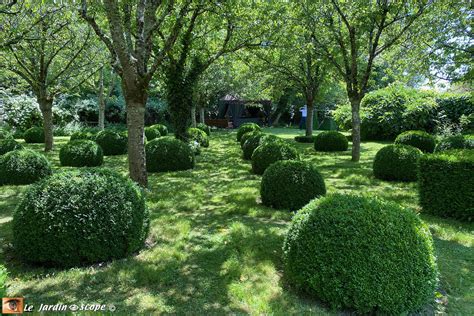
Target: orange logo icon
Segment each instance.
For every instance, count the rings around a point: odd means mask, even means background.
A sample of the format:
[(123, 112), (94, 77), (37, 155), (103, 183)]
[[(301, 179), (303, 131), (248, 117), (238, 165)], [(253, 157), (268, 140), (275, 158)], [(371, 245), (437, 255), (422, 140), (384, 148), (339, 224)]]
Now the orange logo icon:
[(24, 308), (23, 302), (24, 298), (2, 298), (2, 313), (5, 314), (19, 314), (23, 313), (23, 306)]

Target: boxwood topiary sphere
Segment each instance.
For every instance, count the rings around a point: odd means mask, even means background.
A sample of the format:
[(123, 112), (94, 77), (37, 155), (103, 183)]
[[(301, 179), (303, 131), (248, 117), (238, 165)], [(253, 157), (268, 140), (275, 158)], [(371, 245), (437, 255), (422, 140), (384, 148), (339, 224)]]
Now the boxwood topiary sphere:
[(65, 145), (61, 147), (59, 155), (61, 166), (68, 166), (81, 167), (86, 166), (93, 167), (102, 165), (103, 161), (103, 152), (100, 146), (96, 142), (89, 140), (75, 140), (69, 142)]
[(170, 171), (185, 170), (194, 168), (195, 160), (195, 156), (193, 151), (187, 143), (171, 137), (165, 137), (156, 139), (146, 144), (146, 163), (147, 171), (152, 172)]
[(251, 137), (257, 135), (264, 135), (264, 133), (262, 131), (258, 130), (256, 131), (251, 131), (244, 134), (242, 136), (240, 140), (240, 145), (242, 149), (244, 145), (247, 140)]
[(315, 135), (309, 136), (302, 135), (298, 136), (295, 136), (294, 139), (296, 142), (305, 143), (314, 143), (316, 138), (316, 136)]
[(32, 183), (40, 179), (48, 176), (52, 174), (51, 165), (45, 156), (32, 150), (25, 149), (21, 150), (17, 150), (11, 151), (1, 156), (0, 157), (0, 184), (14, 184), (12, 185), (28, 184)]
[(255, 131), (261, 131), (261, 130), (260, 126), (254, 123), (244, 123), (238, 128), (237, 135), (237, 141), (240, 141), (242, 136), (246, 133), (248, 132)]
[(86, 131), (78, 131), (71, 134), (70, 139), (70, 141), (77, 140), (90, 140), (95, 141), (95, 139), (97, 135), (98, 134)]
[(199, 129), (200, 129), (205, 132), (208, 136), (210, 136), (211, 130), (209, 126), (203, 123), (200, 123), (195, 126)]
[(255, 149), (252, 155), (252, 171), (256, 174), (263, 174), (266, 169), (272, 164), (280, 160), (299, 160), (299, 155), (297, 150), (292, 146), (288, 144), (283, 142), (273, 141), (269, 141), (262, 144)]
[(109, 130), (103, 130), (97, 134), (95, 141), (100, 145), (102, 149), (105, 156), (116, 155), (121, 155), (127, 153), (127, 137), (123, 135), (113, 131)]
[(317, 151), (331, 152), (336, 151), (346, 151), (348, 148), (348, 141), (346, 137), (342, 134), (338, 132), (334, 131), (324, 131), (315, 136), (314, 148)]
[(79, 170), (61, 172), (41, 181), (29, 189), (13, 216), (13, 244), (18, 254), (26, 261), (47, 265), (67, 267), (106, 261), (124, 257), (134, 253), (143, 247), (148, 232), (149, 218), (142, 192), (132, 181), (113, 171), (104, 169), (87, 168)]
[(167, 136), (168, 134), (168, 129), (165, 125), (161, 124), (155, 124), (149, 127), (159, 130), (157, 131), (159, 131), (161, 136)]
[(26, 143), (44, 143), (45, 141), (44, 129), (41, 127), (31, 127), (24, 132), (23, 137)]
[(189, 140), (198, 142), (201, 147), (209, 147), (209, 138), (207, 134), (202, 130), (197, 128), (188, 128), (187, 132), (187, 136)]
[(418, 163), (422, 153), (419, 149), (412, 146), (404, 145), (388, 145), (379, 150), (376, 155), (373, 164), (373, 172), (375, 177), (382, 180), (409, 181), (416, 181), (417, 177)]
[(409, 145), (417, 148), (426, 153), (432, 153), (434, 150), (436, 145), (435, 138), (431, 135), (426, 132), (422, 131), (406, 131), (397, 136), (395, 140), (395, 144)]
[(248, 160), (252, 158), (253, 153), (257, 147), (261, 145), (266, 142), (278, 142), (276, 141), (284, 142), (282, 139), (277, 136), (273, 135), (272, 134), (268, 135), (261, 133), (257, 133), (249, 138), (244, 144), (242, 148), (243, 152), (243, 159)]
[(401, 314), (416, 310), (433, 300), (437, 284), (437, 272), (432, 237), (428, 227), (419, 218), (415, 213), (394, 203), (375, 198), (336, 194), (312, 201), (294, 216), (283, 245), (283, 258), (285, 277), (300, 290), (308, 293), (327, 303), (332, 307), (353, 309), (362, 314)]
[(161, 136), (161, 134), (159, 130), (155, 125), (155, 127), (151, 126), (147, 127), (145, 127), (144, 132), (148, 142), (156, 138), (162, 137)]
[(456, 135), (452, 136), (449, 136), (441, 139), (436, 146), (435, 151), (438, 152), (455, 149), (464, 149), (466, 144), (466, 143), (465, 139), (463, 135)]
[(6, 153), (14, 150), (18, 150), (23, 149), (23, 146), (12, 138), (9, 138), (5, 139), (0, 139), (0, 155), (2, 155)]
[(313, 199), (326, 193), (326, 189), (324, 181), (319, 172), (315, 169), (311, 163), (301, 161), (287, 160), (275, 162), (266, 169), (263, 175), (261, 185), (260, 192), (263, 204), (272, 207), (279, 209), (285, 209), (296, 210), (302, 207)]

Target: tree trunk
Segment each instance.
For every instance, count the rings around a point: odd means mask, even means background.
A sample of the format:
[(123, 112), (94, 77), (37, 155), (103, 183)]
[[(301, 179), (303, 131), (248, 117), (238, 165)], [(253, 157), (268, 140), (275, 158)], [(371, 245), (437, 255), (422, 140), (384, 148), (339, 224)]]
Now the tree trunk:
[(196, 107), (197, 106), (193, 105), (191, 107), (191, 123), (192, 127), (196, 127), (197, 126), (196, 117)]
[(104, 87), (103, 70), (102, 68), (100, 72), (99, 89), (99, 96), (98, 101), (99, 105), (98, 114), (98, 126), (100, 130), (104, 130), (105, 120), (105, 106)]
[(360, 113), (360, 108), (361, 98), (354, 97), (350, 99), (351, 104), (352, 116), (352, 161), (357, 162), (360, 160), (360, 147), (361, 137), (360, 130), (361, 126)]
[(279, 121), (280, 117), (281, 119), (282, 114), (281, 110), (277, 115), (275, 119), (272, 124), (272, 126), (276, 127), (278, 125)]
[(314, 108), (313, 103), (313, 99), (311, 98), (307, 98), (307, 109), (306, 128), (306, 136), (312, 136), (313, 132), (313, 110)]
[(44, 150), (47, 152), (52, 150), (54, 141), (53, 136), (53, 116), (52, 109), (53, 99), (40, 98), (36, 101), (38, 101), (43, 118), (43, 126), (45, 138), (45, 145)]
[(199, 110), (200, 110), (200, 117), (199, 115), (200, 119), (199, 118), (200, 122), (200, 123), (205, 124), (205, 110), (203, 106), (201, 106)]
[(147, 178), (144, 134), (145, 108), (145, 104), (136, 102), (127, 102), (127, 118), (128, 140), (128, 159), (130, 178), (143, 187), (147, 187)]

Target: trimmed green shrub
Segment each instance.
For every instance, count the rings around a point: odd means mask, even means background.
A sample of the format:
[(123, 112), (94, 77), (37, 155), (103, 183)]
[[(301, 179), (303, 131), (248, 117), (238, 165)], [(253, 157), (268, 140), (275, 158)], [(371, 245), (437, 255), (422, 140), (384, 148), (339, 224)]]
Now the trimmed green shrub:
[(465, 139), (463, 135), (455, 135), (451, 136), (445, 137), (440, 140), (436, 146), (435, 151), (438, 152), (455, 149), (464, 149), (466, 144), (466, 143)]
[(255, 131), (261, 131), (261, 127), (257, 124), (253, 123), (244, 123), (238, 128), (237, 135), (237, 141), (240, 141), (242, 136), (246, 133), (248, 132)]
[(0, 139), (0, 155), (2, 155), (8, 152), (15, 150), (20, 150), (24, 148), (23, 146), (12, 138), (9, 138), (5, 139)]
[(121, 155), (127, 153), (127, 138), (124, 134), (120, 134), (111, 130), (103, 130), (97, 134), (95, 141), (100, 145), (102, 149), (105, 156), (117, 155)]
[(466, 135), (465, 138), (465, 148), (468, 149), (474, 149), (474, 135)]
[(391, 181), (416, 181), (417, 179), (418, 162), (422, 154), (421, 150), (412, 146), (404, 145), (388, 145), (379, 150), (376, 155), (373, 164), (373, 172), (375, 177), (379, 179)]
[(43, 143), (45, 142), (45, 138), (44, 131), (42, 127), (32, 127), (28, 129), (23, 133), (23, 137), (26, 143)]
[(207, 134), (202, 130), (197, 128), (188, 128), (187, 132), (187, 136), (189, 140), (198, 142), (200, 146), (205, 147), (209, 147), (209, 138)]
[(435, 138), (431, 135), (426, 132), (422, 131), (406, 131), (397, 136), (395, 140), (395, 144), (409, 145), (417, 148), (426, 153), (432, 153), (434, 150), (436, 145)]
[(346, 137), (342, 134), (338, 132), (334, 131), (324, 131), (315, 136), (314, 147), (316, 151), (332, 152), (335, 151), (346, 151), (348, 148), (348, 141)]
[(165, 125), (161, 124), (155, 124), (149, 127), (159, 130), (157, 131), (159, 131), (161, 136), (167, 136), (168, 134), (168, 129)]
[(19, 185), (24, 184), (29, 184), (52, 174), (51, 165), (45, 156), (32, 150), (26, 149), (18, 150), (11, 151), (1, 156), (0, 157), (0, 185), (5, 184)]
[(13, 215), (13, 244), (17, 252), (25, 261), (47, 265), (66, 267), (76, 266), (122, 258), (132, 254), (142, 248), (148, 232), (149, 218), (142, 191), (129, 179), (112, 170), (91, 168), (61, 172), (39, 182), (30, 188)]
[(70, 139), (70, 141), (79, 140), (90, 140), (95, 141), (95, 139), (97, 135), (97, 133), (95, 133), (87, 131), (78, 131), (71, 134)]
[(6, 297), (6, 283), (8, 275), (7, 269), (2, 265), (0, 265), (0, 297)]
[(195, 160), (195, 156), (193, 151), (189, 145), (182, 141), (171, 137), (162, 137), (147, 143), (145, 147), (146, 151), (146, 166), (148, 172), (176, 171), (181, 170), (185, 170), (194, 168)]
[(271, 134), (269, 135), (261, 133), (257, 133), (247, 139), (242, 148), (243, 152), (243, 159), (247, 160), (251, 160), (253, 154), (256, 148), (266, 142), (284, 142), (282, 139), (277, 136)]
[(454, 150), (428, 155), (421, 157), (419, 165), (419, 190), (420, 204), (424, 212), (429, 213), (443, 217), (449, 217), (468, 221), (472, 221), (474, 217), (474, 150)]
[(150, 127), (145, 127), (144, 132), (148, 142), (156, 138), (162, 137), (161, 136), (161, 134), (159, 130), (156, 126), (148, 126)]
[(296, 142), (305, 143), (314, 143), (315, 141), (316, 136), (314, 135), (310, 136), (300, 135), (299, 136), (295, 136), (294, 139)]
[(428, 227), (413, 211), (404, 208), (395, 203), (374, 197), (334, 194), (314, 200), (296, 214), (286, 235), (283, 248), (283, 260), (285, 277), (299, 290), (308, 293), (327, 303), (333, 308), (341, 308), (352, 309), (361, 314), (404, 314), (418, 309), (433, 300), (437, 284), (437, 270), (432, 237)]
[(314, 168), (312, 164), (308, 162), (289, 160), (282, 160), (274, 163), (267, 168), (263, 175), (260, 190), (263, 204), (274, 208), (281, 209), (297, 210), (306, 205), (309, 201), (326, 193), (326, 189), (324, 181), (320, 173)]
[(9, 131), (2, 129), (0, 129), (0, 140), (5, 139), (12, 139), (13, 137), (12, 133)]
[(244, 134), (243, 134), (240, 140), (240, 145), (242, 149), (245, 143), (250, 137), (261, 134), (264, 135), (266, 135), (261, 131), (250, 131), (252, 132), (248, 132)]
[(209, 126), (203, 123), (198, 123), (196, 127), (201, 130), (203, 131), (208, 135), (206, 136), (210, 136), (211, 132), (211, 130)]
[(59, 155), (61, 166), (67, 166), (82, 167), (84, 166), (93, 167), (102, 165), (103, 161), (103, 152), (100, 146), (96, 142), (89, 140), (73, 140), (61, 147)]
[(263, 174), (266, 169), (272, 164), (280, 160), (299, 160), (299, 155), (297, 150), (292, 146), (286, 143), (277, 141), (267, 141), (262, 144), (255, 149), (252, 155), (252, 171), (256, 174)]

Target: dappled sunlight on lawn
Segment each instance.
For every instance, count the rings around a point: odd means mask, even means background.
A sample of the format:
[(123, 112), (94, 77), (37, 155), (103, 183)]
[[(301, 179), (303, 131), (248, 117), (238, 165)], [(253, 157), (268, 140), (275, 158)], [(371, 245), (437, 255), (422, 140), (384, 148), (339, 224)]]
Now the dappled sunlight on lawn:
[[(147, 203), (151, 216), (151, 226), (146, 248), (132, 257), (98, 265), (62, 270), (25, 265), (17, 260), (11, 247), (11, 216), (28, 186), (0, 186), (0, 238), (4, 241), (0, 259), (7, 267), (11, 275), (8, 294), (26, 296), (28, 303), (114, 303), (118, 313), (228, 314), (334, 314), (321, 304), (294, 291), (283, 280), (281, 259), (283, 238), (292, 215), (289, 211), (272, 209), (261, 205), (259, 190), (261, 177), (251, 173), (251, 163), (240, 158), (242, 153), (233, 133), (225, 132), (212, 133), (210, 147), (203, 149), (201, 155), (196, 157), (196, 168), (192, 170), (149, 174), (149, 186), (146, 191)], [(372, 174), (372, 158), (385, 143), (363, 143), (361, 163), (351, 163), (350, 151), (339, 153), (319, 153), (314, 151), (313, 145), (294, 142), (293, 137), (304, 133), (296, 129), (273, 129), (265, 130), (282, 136), (298, 148), (304, 160), (311, 161), (323, 175), (329, 192), (344, 192), (356, 194), (374, 194), (420, 211), (415, 183), (386, 182), (375, 179)], [(474, 238), (473, 225), (422, 215), (436, 238), (436, 246), (439, 257), (442, 284), (450, 299), (448, 311), (465, 311), (469, 303), (469, 284), (473, 284), (471, 266), (474, 261), (472, 247)], [(127, 175), (127, 156), (106, 156), (104, 165)], [(62, 169), (59, 165), (58, 154), (60, 147), (68, 138), (60, 138), (54, 151), (46, 154), (57, 170)], [(42, 152), (41, 144), (25, 145)]]

